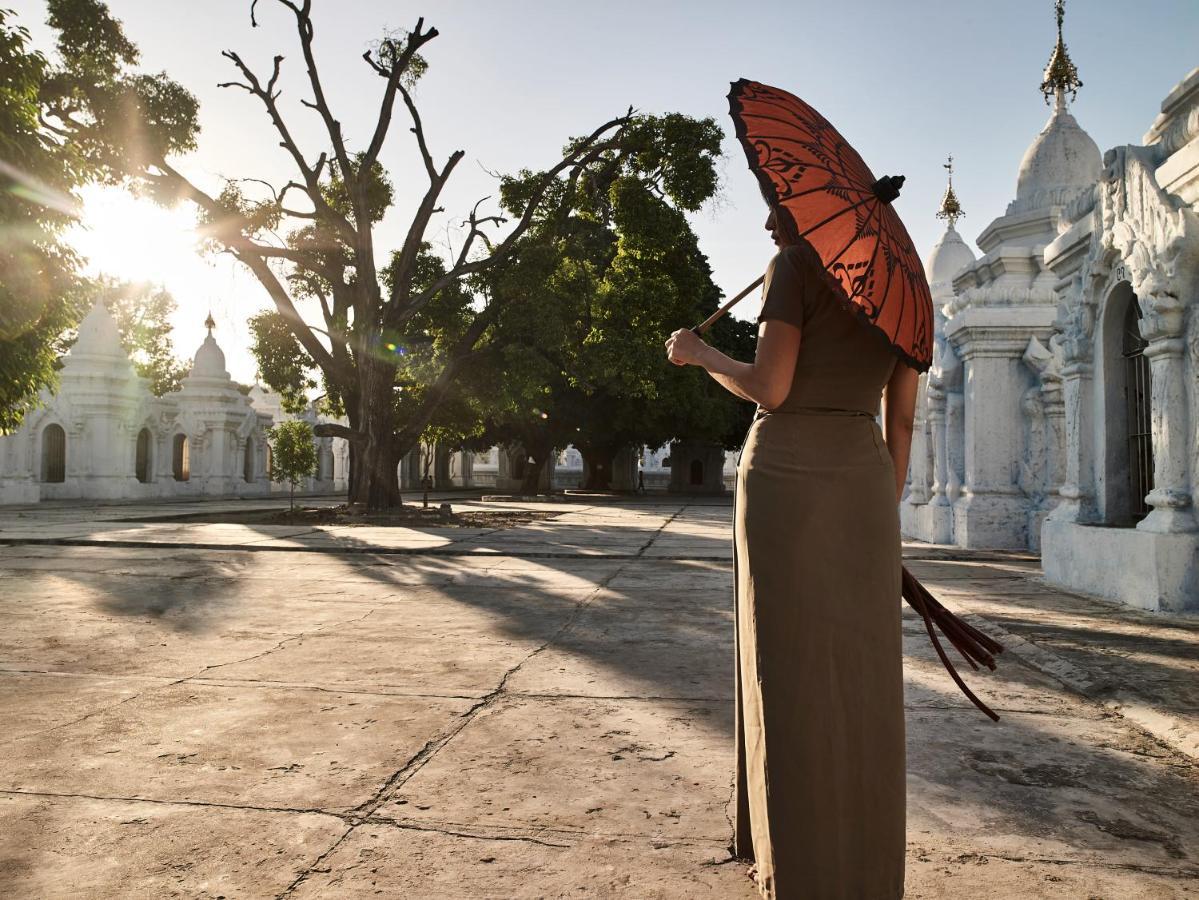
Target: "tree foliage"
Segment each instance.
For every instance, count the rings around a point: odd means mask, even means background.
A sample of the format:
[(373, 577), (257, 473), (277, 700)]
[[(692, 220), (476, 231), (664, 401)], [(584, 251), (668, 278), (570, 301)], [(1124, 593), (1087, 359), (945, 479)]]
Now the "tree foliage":
[(48, 24), (56, 33), (56, 53), (53, 59), (32, 48), (29, 33), (8, 10), (0, 12), (0, 210), (0, 434), (16, 428), (42, 388), (55, 386), (55, 361), (66, 349), (69, 332), (87, 309), (88, 287), (77, 273), (78, 258), (62, 241), (62, 232), (77, 214), (77, 188), (90, 181), (117, 182), (127, 173), (130, 161), (192, 149), (197, 129), (195, 99), (166, 76), (137, 72), (138, 53), (104, 3), (93, 0), (48, 0)]
[[(685, 215), (708, 201), (717, 187), (713, 160), (719, 151), (720, 133), (713, 122), (670, 115), (639, 118), (630, 128), (629, 140), (641, 150), (596, 171), (571, 197), (567, 227), (534, 230), (527, 240), (540, 246), (522, 255), (522, 263), (495, 281), (493, 291), (530, 295), (532, 301), (497, 324), (496, 341), (503, 376), (478, 387), (492, 397), (487, 438), (524, 445), (538, 470), (527, 474), (526, 489), (536, 484), (539, 470), (552, 451), (574, 443), (591, 465), (593, 487), (606, 487), (616, 452), (623, 447), (660, 444), (683, 437), (727, 442), (744, 420), (743, 406), (696, 369), (671, 366), (662, 349), (669, 332), (701, 320), (715, 310), (721, 296)], [(711, 336), (719, 347), (736, 352), (746, 324), (723, 319)], [(505, 183), (505, 202), (519, 204), (531, 173), (523, 173)]]

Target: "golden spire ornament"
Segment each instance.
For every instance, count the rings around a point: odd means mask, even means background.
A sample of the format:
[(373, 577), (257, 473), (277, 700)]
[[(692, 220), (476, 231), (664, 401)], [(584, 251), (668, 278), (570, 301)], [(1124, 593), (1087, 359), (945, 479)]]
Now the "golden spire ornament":
[(207, 328), (209, 337), (212, 337), (212, 332), (216, 326), (216, 323), (213, 318), (211, 311), (210, 311), (204, 323), (205, 327)]
[(1078, 89), (1083, 85), (1079, 77), (1077, 68), (1069, 56), (1063, 36), (1064, 6), (1066, 0), (1055, 0), (1055, 11), (1057, 27), (1057, 42), (1044, 72), (1044, 79), (1040, 88), (1048, 105), (1050, 97), (1056, 97), (1062, 101), (1066, 92), (1070, 92), (1072, 100), (1076, 99)]
[(948, 175), (948, 184), (936, 217), (948, 221), (950, 230), (954, 228), (957, 220), (965, 215), (963, 210), (954, 190), (952, 182), (953, 166), (953, 158), (951, 154), (943, 167), (947, 169)]

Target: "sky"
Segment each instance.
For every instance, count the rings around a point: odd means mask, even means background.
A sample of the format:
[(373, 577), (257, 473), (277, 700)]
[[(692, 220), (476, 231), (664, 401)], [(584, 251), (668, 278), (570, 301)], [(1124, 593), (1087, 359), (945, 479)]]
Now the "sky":
[[(738, 4), (705, 0), (444, 0), (422, 4), (398, 0), (314, 0), (315, 45), (326, 93), (352, 145), (365, 143), (373, 126), (382, 84), (360, 57), (384, 32), (411, 28), (422, 14), (440, 34), (422, 50), (430, 68), (414, 90), (431, 150), (439, 162), (458, 148), (466, 152), (442, 197), (445, 214), (435, 217), (427, 237), (435, 243), (459, 245), (459, 224), (476, 200), (498, 192), (494, 173), (552, 165), (568, 137), (585, 133), (628, 109), (714, 118), (725, 132), (720, 194), (691, 219), (718, 283), (730, 297), (761, 274), (774, 249), (764, 229), (765, 207), (732, 132), (726, 99), (730, 82), (742, 76), (786, 88), (816, 107), (855, 146), (876, 174), (905, 174), (907, 181), (895, 206), (924, 257), (945, 228), (934, 216), (945, 188), (945, 156), (954, 154), (954, 185), (967, 215), (957, 228), (970, 243), (1014, 196), (1019, 161), (1051, 112), (1037, 88), (1056, 38), (1052, 0), (768, 0)], [(284, 55), (281, 106), (301, 145), (313, 157), (328, 143), (317, 115), (301, 106), (306, 79), (289, 12), (273, 0), (259, 0), (259, 28), (251, 29), (248, 0), (109, 0), (109, 7), (141, 50), (143, 69), (167, 72), (200, 100), (199, 149), (177, 163), (200, 186), (217, 191), (223, 177), (255, 177), (283, 185), (294, 173), (255, 97), (216, 85), (236, 75), (220, 51), (231, 48), (265, 76), (275, 53)], [(191, 209), (162, 210), (112, 189), (87, 190), (85, 224), (70, 235), (93, 271), (163, 283), (179, 301), (174, 338), (178, 354), (189, 357), (204, 337), (203, 320), (211, 310), (231, 374), (243, 382), (255, 378), (246, 318), (270, 304), (260, 285), (227, 257), (200, 257), (191, 239)], [(1199, 0), (1068, 0), (1064, 36), (1084, 84), (1071, 111), (1102, 149), (1141, 141), (1169, 90), (1199, 64)], [(427, 181), (401, 108), (381, 158), (397, 187), (397, 205), (378, 230), (377, 259), (399, 244)], [(44, 0), (3, 0), (48, 51)], [(759, 300), (752, 296), (735, 313), (744, 319), (756, 316)]]

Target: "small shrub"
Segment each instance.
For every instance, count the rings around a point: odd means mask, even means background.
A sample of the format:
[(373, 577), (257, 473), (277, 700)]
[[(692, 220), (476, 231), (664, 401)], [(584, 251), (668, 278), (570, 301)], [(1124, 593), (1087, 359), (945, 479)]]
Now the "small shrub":
[(288, 420), (273, 426), (267, 433), (272, 452), (272, 467), (270, 476), (273, 481), (290, 484), (290, 508), (294, 510), (294, 489), (301, 479), (315, 474), (318, 462), (314, 433), (310, 424), (302, 420)]

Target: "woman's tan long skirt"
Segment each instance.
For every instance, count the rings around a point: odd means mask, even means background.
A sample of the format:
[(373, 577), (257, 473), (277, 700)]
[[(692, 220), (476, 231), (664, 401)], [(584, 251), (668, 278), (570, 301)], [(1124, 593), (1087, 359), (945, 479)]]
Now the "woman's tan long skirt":
[(892, 900), (903, 896), (906, 809), (900, 577), (901, 553), (893, 465), (875, 419), (863, 413), (838, 410), (763, 414), (750, 427), (738, 469), (735, 514), (736, 765), (735, 848), (738, 856), (756, 859), (761, 892), (773, 900)]

